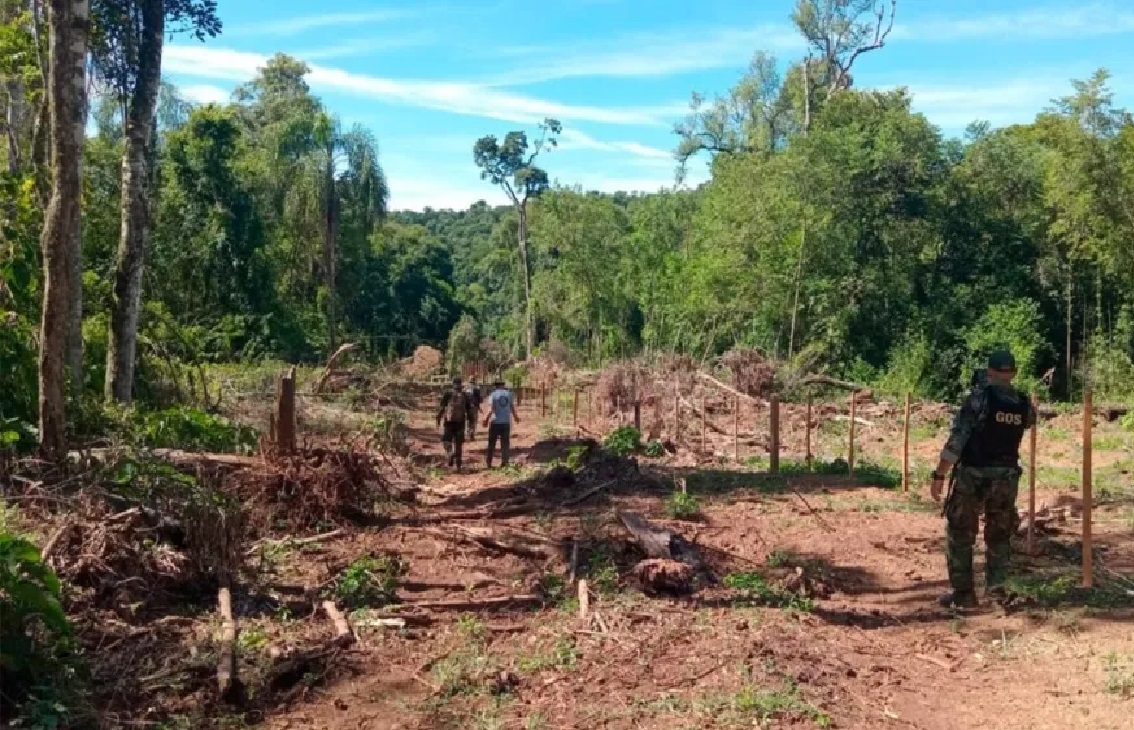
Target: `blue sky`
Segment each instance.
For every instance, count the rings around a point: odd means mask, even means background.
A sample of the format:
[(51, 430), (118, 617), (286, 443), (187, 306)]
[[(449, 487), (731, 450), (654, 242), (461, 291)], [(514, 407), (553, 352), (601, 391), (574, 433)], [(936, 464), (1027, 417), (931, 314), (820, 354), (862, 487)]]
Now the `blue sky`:
[[(195, 101), (225, 101), (234, 86), (249, 79), (269, 55), (283, 51), (309, 63), (312, 90), (347, 124), (362, 123), (376, 134), (394, 209), (463, 208), (478, 199), (503, 203), (502, 195), (480, 179), (472, 160), (472, 145), (480, 135), (531, 129), (546, 115), (560, 119), (565, 127), (561, 144), (542, 161), (555, 182), (589, 189), (653, 191), (673, 185), (673, 125), (683, 117), (692, 91), (722, 95), (740, 78), (755, 50), (771, 51), (784, 63), (802, 56), (802, 44), (789, 22), (793, 0), (578, 0), (541, 6), (526, 0), (421, 0), (399, 4), (361, 0), (219, 0), (224, 34), (203, 44), (181, 35), (167, 43), (164, 74)], [(1101, 65), (1110, 69), (1117, 102), (1134, 107), (1134, 4), (1128, 0), (1060, 4), (1017, 0), (899, 0), (897, 22), (886, 48), (860, 57), (855, 67), (856, 86), (870, 88), (910, 87), (916, 108), (949, 135), (959, 136), (970, 121), (981, 119), (1000, 125), (1028, 121), (1054, 98), (1068, 93), (1071, 78), (1084, 78)], [(693, 163), (688, 185), (707, 178), (704, 161)]]

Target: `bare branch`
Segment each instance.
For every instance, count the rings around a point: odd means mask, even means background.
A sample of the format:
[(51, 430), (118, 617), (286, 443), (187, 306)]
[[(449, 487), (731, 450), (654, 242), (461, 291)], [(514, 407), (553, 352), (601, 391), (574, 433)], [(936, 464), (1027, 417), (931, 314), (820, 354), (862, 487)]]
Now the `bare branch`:
[(838, 90), (844, 88), (854, 63), (860, 55), (883, 47), (887, 38), (893, 29), (896, 13), (897, 0), (891, 0), (888, 25), (886, 22), (885, 4), (881, 3), (877, 5), (875, 10), (876, 20), (875, 32), (873, 40), (870, 44), (857, 48), (848, 59), (846, 63), (839, 66), (838, 75), (834, 89)]

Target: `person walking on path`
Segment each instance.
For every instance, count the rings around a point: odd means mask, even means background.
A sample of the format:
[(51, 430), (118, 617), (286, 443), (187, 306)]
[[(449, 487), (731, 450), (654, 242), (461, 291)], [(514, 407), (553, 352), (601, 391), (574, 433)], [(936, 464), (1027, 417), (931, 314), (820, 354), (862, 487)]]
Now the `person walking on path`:
[(467, 435), (470, 440), (475, 439), (477, 421), (483, 400), (481, 389), (474, 378), (471, 384), (468, 394), (469, 398), (469, 407), (467, 417), (468, 431)]
[(462, 464), (462, 451), (469, 408), (469, 397), (463, 388), (461, 378), (457, 377), (453, 379), (452, 389), (445, 392), (442, 397), (440, 407), (436, 418), (438, 426), (442, 425), (443, 419), (442, 442), (445, 450), (448, 455), (448, 465), (460, 471)]
[(488, 469), (492, 467), (492, 461), (497, 440), (499, 439), (501, 448), (501, 466), (508, 466), (510, 451), (510, 431), (512, 419), (519, 423), (520, 419), (516, 411), (512, 392), (507, 389), (503, 380), (499, 379), (494, 382), (494, 389), (489, 397), (489, 411), (485, 419), (485, 425), (488, 429), (487, 462)]
[(1012, 385), (1017, 370), (1014, 358), (1009, 350), (997, 350), (989, 356), (986, 378), (974, 379), (974, 387), (954, 420), (949, 438), (942, 450), (937, 468), (931, 476), (931, 497), (939, 504), (947, 470), (952, 469), (952, 482), (942, 511), (947, 520), (947, 563), (949, 580), (953, 590), (939, 599), (940, 605), (969, 608), (977, 606), (973, 572), (973, 553), (982, 511), (985, 519), (984, 536), (986, 547), (986, 596), (1004, 598), (1004, 586), (1010, 565), (1011, 539), (1018, 526), (1019, 518), (1016, 506), (1018, 484), (1022, 471), (1019, 465), (1019, 447), (1024, 434), (1035, 421), (1036, 414), (1027, 395)]

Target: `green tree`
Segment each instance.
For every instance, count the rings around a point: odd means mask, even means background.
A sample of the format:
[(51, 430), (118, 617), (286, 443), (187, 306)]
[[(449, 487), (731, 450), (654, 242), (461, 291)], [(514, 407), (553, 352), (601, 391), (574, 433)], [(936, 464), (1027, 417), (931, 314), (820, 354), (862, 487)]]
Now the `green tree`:
[(535, 337), (534, 307), (532, 293), (532, 272), (528, 249), (528, 202), (549, 188), (547, 172), (535, 165), (536, 158), (548, 146), (555, 147), (562, 127), (559, 121), (549, 118), (540, 125), (541, 135), (529, 146), (527, 134), (521, 131), (509, 132), (501, 143), (494, 135), (483, 136), (475, 143), (473, 153), (475, 163), (481, 170), (481, 177), (504, 190), (518, 217), (517, 244), (524, 287), (526, 327), (525, 332), (525, 351), (528, 358), (532, 356)]

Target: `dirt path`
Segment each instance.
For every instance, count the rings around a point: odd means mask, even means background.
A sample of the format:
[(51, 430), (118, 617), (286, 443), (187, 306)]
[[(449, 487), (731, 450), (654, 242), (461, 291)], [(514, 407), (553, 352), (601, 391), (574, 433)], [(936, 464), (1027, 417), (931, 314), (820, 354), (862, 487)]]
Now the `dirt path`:
[[(360, 629), (360, 646), (343, 659), (347, 677), (313, 687), (303, 702), (265, 722), (270, 728), (627, 728), (798, 727), (1038, 730), (1129, 728), (1134, 688), (1134, 634), (1130, 609), (1108, 608), (1123, 596), (1091, 594), (1095, 607), (1074, 607), (1076, 520), (1043, 540), (1044, 556), (1016, 560), (1022, 586), (1039, 570), (1072, 576), (1035, 589), (1037, 601), (1011, 612), (988, 606), (959, 616), (937, 608), (934, 600), (944, 590), (943, 525), (937, 511), (893, 491), (835, 479), (773, 480), (716, 463), (678, 470), (701, 503), (700, 520), (681, 523), (665, 514), (666, 488), (600, 495), (568, 509), (423, 527), (400, 522), (325, 545), (320, 562), (340, 566), (360, 555), (394, 551), (409, 564), (398, 588), (402, 602), (497, 598), (543, 589), (553, 597), (548, 604), (429, 612), (429, 620), (400, 631)], [(684, 598), (646, 597), (625, 578), (629, 549), (612, 509), (633, 509), (683, 534), (712, 558), (718, 577), (797, 567), (830, 594), (775, 607), (757, 605), (718, 582)], [(467, 473), (448, 472), (430, 402), (424, 401), (408, 414), (414, 451), (435, 467), (426, 488), (436, 510), (483, 508), (534, 494), (542, 483), (535, 467), (557, 452), (543, 442), (558, 431), (570, 433), (569, 417), (540, 419), (538, 403), (523, 403), (513, 438), (516, 468), (507, 472), (484, 470), (484, 429), (466, 448)], [(1134, 538), (1127, 503), (1119, 499), (1099, 512), (1096, 529), (1105, 569), (1134, 576)], [(566, 579), (572, 539), (582, 544), (579, 572), (591, 583), (590, 615), (582, 620)], [(494, 535), (526, 536), (536, 548), (526, 553), (485, 547), (459, 537), (460, 529), (491, 530)], [(895, 449), (892, 431), (864, 441), (865, 458), (881, 458)], [(1069, 496), (1066, 490), (1044, 489), (1039, 501), (1054, 503)], [(649, 466), (672, 480), (673, 465)]]

